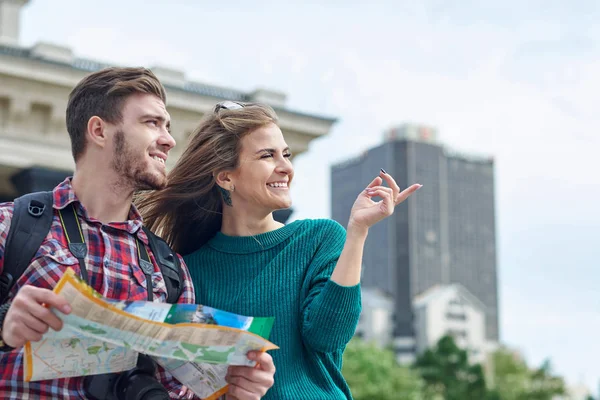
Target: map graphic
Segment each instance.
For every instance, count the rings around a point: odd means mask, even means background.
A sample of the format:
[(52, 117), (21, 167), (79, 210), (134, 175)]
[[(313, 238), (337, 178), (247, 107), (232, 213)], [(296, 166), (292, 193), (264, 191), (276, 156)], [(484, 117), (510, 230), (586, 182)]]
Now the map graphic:
[(226, 392), (225, 374), (229, 365), (256, 365), (245, 356), (251, 350), (265, 351), (279, 348), (265, 338), (269, 336), (273, 323), (273, 318), (246, 317), (201, 305), (189, 304), (169, 304), (140, 301), (117, 301), (106, 299), (77, 278), (72, 269), (68, 269), (53, 291), (67, 299), (73, 311), (67, 316), (56, 309), (51, 310), (63, 320), (64, 328), (58, 332), (51, 330), (38, 342), (28, 342), (25, 346), (25, 357), (24, 380), (30, 381), (90, 375), (124, 371), (135, 367), (139, 351), (152, 356), (181, 382), (203, 399), (215, 399)]

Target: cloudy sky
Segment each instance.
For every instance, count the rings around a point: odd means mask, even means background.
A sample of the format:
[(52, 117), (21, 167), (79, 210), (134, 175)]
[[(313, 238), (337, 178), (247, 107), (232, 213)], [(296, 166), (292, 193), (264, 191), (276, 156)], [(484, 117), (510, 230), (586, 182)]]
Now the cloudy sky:
[(21, 44), (28, 46), (40, 40), (71, 46), (78, 56), (121, 65), (169, 66), (184, 70), (188, 79), (250, 91), (261, 85), (288, 93), (288, 108), (340, 118), (328, 137), (313, 142), (308, 153), (296, 157), (295, 218), (329, 217), (329, 165), (380, 143), (383, 129), (404, 122), (418, 122), (438, 126), (442, 140), (453, 149), (495, 156), (501, 313), (501, 335), (504, 342), (523, 351), (529, 362), (537, 365), (549, 356), (556, 370), (572, 383), (583, 381), (596, 390), (599, 383), (598, 361), (600, 357), (599, 234), (600, 224), (600, 135), (600, 113), (595, 111), (600, 103), (600, 4), (596, 1), (486, 1), (382, 1), (360, 2), (333, 0), (320, 5), (315, 1), (282, 2), (268, 1), (128, 1), (32, 0), (23, 11)]

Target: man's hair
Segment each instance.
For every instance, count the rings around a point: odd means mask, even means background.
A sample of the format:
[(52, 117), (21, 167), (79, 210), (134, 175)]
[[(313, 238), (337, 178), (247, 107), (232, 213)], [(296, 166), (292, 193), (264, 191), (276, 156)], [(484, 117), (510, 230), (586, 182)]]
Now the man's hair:
[(121, 68), (111, 67), (92, 73), (79, 82), (70, 93), (66, 113), (66, 125), (71, 140), (72, 154), (76, 162), (83, 153), (86, 145), (86, 134), (88, 121), (92, 116), (97, 116), (110, 123), (115, 124), (122, 120), (122, 108), (127, 97), (133, 94), (151, 94), (157, 96), (166, 104), (166, 94), (164, 88), (156, 76), (149, 70), (145, 68)]

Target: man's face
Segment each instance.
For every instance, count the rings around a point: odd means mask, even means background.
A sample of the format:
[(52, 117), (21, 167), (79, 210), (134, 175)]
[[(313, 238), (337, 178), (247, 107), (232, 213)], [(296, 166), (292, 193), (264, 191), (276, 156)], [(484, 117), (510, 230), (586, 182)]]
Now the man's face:
[(167, 183), (166, 162), (169, 150), (174, 147), (176, 143), (170, 133), (170, 117), (163, 102), (160, 98), (150, 94), (133, 94), (126, 99), (122, 111), (122, 122), (117, 124), (113, 139), (113, 154), (111, 167), (127, 185), (136, 190), (147, 190), (164, 188)]

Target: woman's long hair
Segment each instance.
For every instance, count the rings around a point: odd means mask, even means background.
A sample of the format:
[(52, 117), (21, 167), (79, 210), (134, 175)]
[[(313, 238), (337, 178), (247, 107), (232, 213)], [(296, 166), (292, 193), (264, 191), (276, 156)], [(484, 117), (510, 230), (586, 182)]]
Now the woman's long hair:
[(270, 106), (257, 104), (244, 104), (242, 108), (226, 109), (217, 105), (212, 113), (205, 115), (195, 130), (187, 147), (168, 176), (168, 183), (165, 189), (142, 194), (136, 198), (135, 202), (144, 219), (144, 225), (167, 241), (173, 250), (183, 255), (191, 253), (202, 246), (220, 230), (222, 219), (222, 197), (214, 178), (219, 171), (234, 170), (239, 166), (239, 156), (241, 149), (241, 139), (254, 130), (271, 123), (277, 123), (277, 115)]

